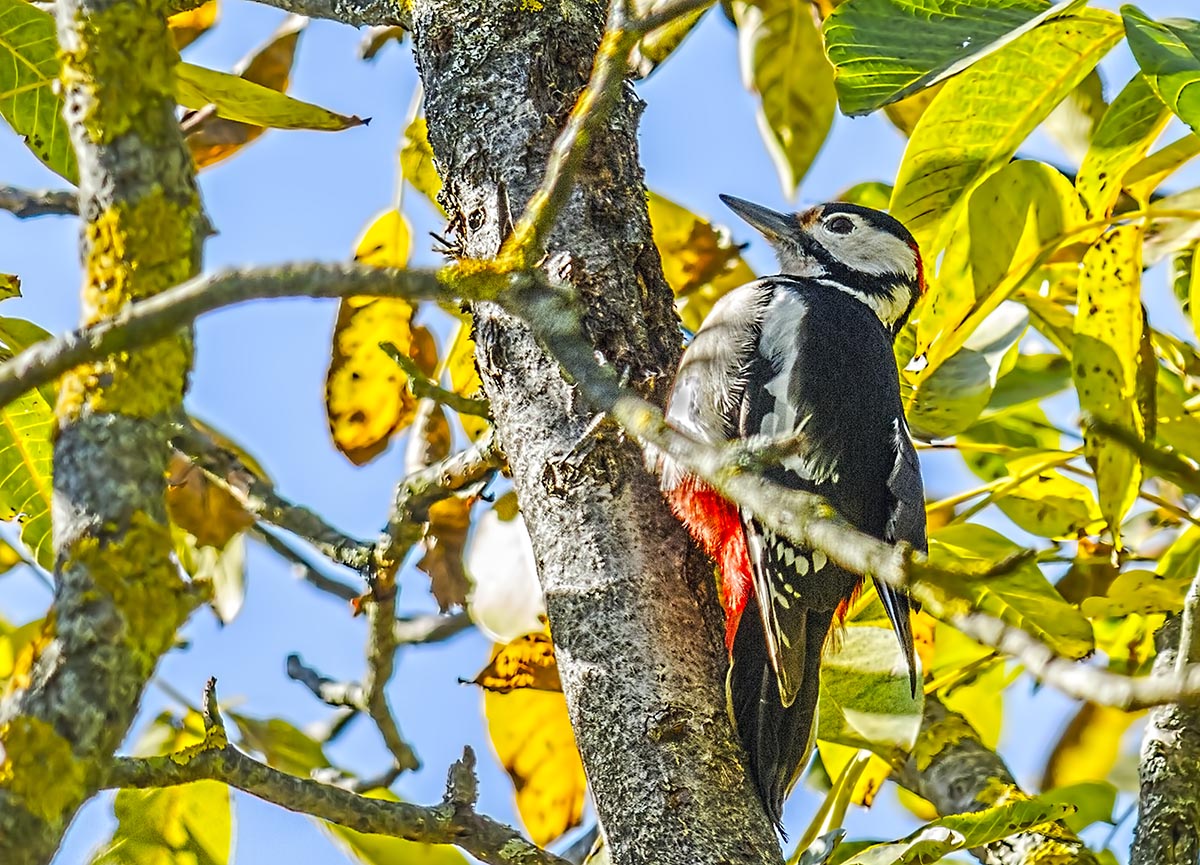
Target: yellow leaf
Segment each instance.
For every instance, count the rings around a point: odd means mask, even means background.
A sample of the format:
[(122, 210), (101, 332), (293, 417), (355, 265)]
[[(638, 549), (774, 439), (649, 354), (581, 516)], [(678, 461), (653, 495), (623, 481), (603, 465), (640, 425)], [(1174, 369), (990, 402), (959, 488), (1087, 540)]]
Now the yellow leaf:
[(1085, 703), (1073, 717), (1055, 744), (1042, 777), (1041, 786), (1043, 790), (1089, 781), (1105, 780), (1115, 765), (1120, 754), (1122, 737), (1142, 712), (1128, 713), (1114, 708)]
[(216, 105), (216, 115), (232, 120), (273, 128), (337, 131), (364, 124), (364, 120), (356, 116), (339, 114), (312, 104), (295, 99), (270, 88), (257, 84), (235, 75), (180, 62), (176, 69), (176, 97), (181, 106), (199, 111), (210, 104)]
[[(308, 20), (300, 16), (291, 16), (279, 27), (266, 44), (247, 55), (234, 67), (234, 73), (247, 81), (281, 92), (287, 90), (299, 37)], [(198, 169), (212, 165), (234, 154), (264, 133), (265, 127), (220, 117), (214, 112), (202, 117), (185, 115), (183, 125), (186, 130), (186, 140)]]
[(793, 196), (828, 135), (837, 103), (833, 68), (824, 53), (821, 35), (815, 24), (812, 7), (804, 0), (756, 0), (752, 3), (735, 0), (731, 7), (737, 26), (743, 85), (759, 97), (757, 120), (762, 137), (779, 175), (785, 196)]
[[(475, 358), (475, 345), (471, 337), (471, 319), (467, 316), (460, 322), (458, 330), (446, 357), (446, 365), (452, 388), (456, 393), (466, 397), (477, 397), (483, 388)], [(490, 426), (487, 420), (477, 416), (460, 414), (459, 418), (464, 430), (471, 439), (476, 440)]]
[(425, 553), (417, 564), (418, 569), (430, 576), (432, 593), (442, 613), (454, 606), (464, 607), (470, 586), (463, 563), (463, 551), (470, 522), (471, 500), (457, 497), (451, 497), (431, 505), (429, 509), (429, 519), (425, 541)]
[(0, 273), (0, 299), (6, 299), (12, 297), (21, 297), (20, 289), (21, 281), (18, 276), (12, 274)]
[[(945, 82), (941, 82), (933, 86), (923, 89), (901, 100), (887, 104), (884, 108), (885, 114), (895, 127), (906, 136), (911, 135), (921, 117), (943, 87)], [(887, 209), (885, 203), (882, 209)]]
[(697, 330), (714, 303), (729, 290), (753, 280), (755, 275), (740, 256), (740, 251), (727, 234), (683, 207), (651, 191), (647, 201), (655, 244), (660, 254), (665, 278), (675, 294), (684, 326), (691, 331)]
[(560, 693), (526, 688), (503, 694), (489, 691), (483, 693), (485, 715), (493, 748), (514, 784), (517, 809), (533, 843), (543, 847), (580, 823), (585, 799), (586, 779), (574, 738), (564, 696)]
[[(1141, 437), (1145, 432), (1145, 421), (1141, 414), (1137, 398), (1138, 360), (1144, 324), (1141, 302), (1141, 228), (1133, 224), (1111, 230), (1084, 254), (1075, 322), (1072, 370), (1082, 411), (1102, 420), (1124, 428)], [(1122, 519), (1136, 498), (1142, 475), (1140, 459), (1126, 447), (1090, 430), (1085, 430), (1085, 452), (1096, 476), (1100, 509), (1117, 540)]]
[[(354, 296), (340, 302), (332, 343), (332, 356), (326, 382), (326, 406), (332, 437), (337, 447), (355, 464), (364, 464), (384, 450), (393, 434), (409, 425), (414, 417), (416, 402), (408, 390), (404, 373), (379, 347), (380, 343), (392, 343), (401, 354), (413, 354), (413, 307), (405, 300)], [(388, 210), (375, 217), (356, 244), (355, 259), (361, 263), (377, 266), (401, 267), (406, 266), (412, 237), (404, 216), (397, 210)]]
[(177, 49), (181, 50), (189, 45), (206, 32), (215, 24), (218, 16), (218, 0), (206, 0), (197, 7), (171, 15), (168, 19), (168, 24)]
[(504, 693), (523, 688), (561, 692), (561, 685), (552, 641), (548, 633), (542, 632), (523, 635), (497, 648), (490, 662), (476, 677), (473, 682), (486, 690)]
[(255, 520), (241, 505), (231, 492), (215, 483), (187, 457), (175, 451), (170, 458), (166, 502), (171, 521), (195, 537), (199, 546), (209, 546), (221, 549), (235, 536), (253, 524)]
[(402, 177), (420, 192), (445, 216), (445, 213), (437, 199), (442, 187), (442, 181), (434, 162), (432, 149), (428, 140), (427, 120), (423, 117), (416, 117), (405, 130), (400, 153)]

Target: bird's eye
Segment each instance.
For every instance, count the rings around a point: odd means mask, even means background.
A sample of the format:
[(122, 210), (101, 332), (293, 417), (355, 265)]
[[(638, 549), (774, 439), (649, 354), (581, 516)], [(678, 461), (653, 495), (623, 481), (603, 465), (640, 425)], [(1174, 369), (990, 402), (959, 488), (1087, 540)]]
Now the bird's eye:
[(825, 227), (829, 231), (835, 234), (842, 235), (846, 235), (852, 232), (855, 227), (854, 222), (846, 216), (839, 215), (834, 217), (827, 222)]

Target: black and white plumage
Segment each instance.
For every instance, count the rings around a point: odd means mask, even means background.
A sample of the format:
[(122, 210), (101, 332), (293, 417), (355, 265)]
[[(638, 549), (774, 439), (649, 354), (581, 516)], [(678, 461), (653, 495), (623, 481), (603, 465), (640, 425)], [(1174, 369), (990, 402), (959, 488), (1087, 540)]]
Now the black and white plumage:
[[(882, 539), (926, 547), (923, 488), (917, 460), (904, 419), (892, 343), (924, 288), (917, 244), (899, 222), (880, 212), (849, 204), (825, 204), (798, 214), (784, 214), (724, 195), (725, 203), (773, 242), (782, 273), (736, 288), (716, 304), (683, 356), (666, 417), (675, 427), (711, 442), (758, 436), (787, 440), (793, 451), (763, 472), (772, 482), (824, 496), (853, 527)], [(719, 565), (730, 655), (729, 692), (731, 711), (768, 813), (779, 824), (783, 801), (810, 754), (822, 653), (833, 625), (842, 618), (863, 580), (829, 561), (821, 551), (803, 550), (774, 534), (668, 460), (662, 466), (663, 486), (676, 512)], [(885, 584), (875, 584), (907, 657), (914, 694), (917, 683), (907, 596)]]

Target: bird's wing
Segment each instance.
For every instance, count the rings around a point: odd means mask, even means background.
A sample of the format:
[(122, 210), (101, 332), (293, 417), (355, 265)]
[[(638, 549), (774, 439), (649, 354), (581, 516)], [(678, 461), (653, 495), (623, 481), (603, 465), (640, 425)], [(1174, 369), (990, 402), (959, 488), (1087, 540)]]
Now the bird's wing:
[[(898, 417), (895, 422), (894, 451), (894, 465), (888, 480), (888, 489), (892, 497), (885, 539), (892, 542), (906, 541), (921, 552), (927, 552), (926, 519), (923, 485), (918, 459), (904, 418)], [(913, 605), (906, 593), (876, 578), (874, 582), (879, 597), (896, 632), (908, 665), (911, 690), (915, 697), (917, 683), (917, 672), (910, 618), (910, 609)]]

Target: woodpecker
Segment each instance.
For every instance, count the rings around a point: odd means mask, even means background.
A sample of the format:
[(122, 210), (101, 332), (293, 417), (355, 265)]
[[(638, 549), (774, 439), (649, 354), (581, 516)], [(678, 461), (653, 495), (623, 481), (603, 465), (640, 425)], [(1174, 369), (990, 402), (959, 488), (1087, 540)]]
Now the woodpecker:
[[(853, 527), (878, 538), (926, 549), (924, 497), (919, 465), (903, 413), (893, 342), (926, 287), (918, 244), (901, 223), (881, 211), (846, 203), (828, 203), (792, 215), (724, 194), (721, 200), (770, 241), (778, 257), (781, 273), (737, 287), (716, 303), (685, 352), (668, 402), (667, 419), (676, 428), (711, 443), (751, 437), (784, 440), (783, 456), (762, 471), (771, 482), (824, 496)], [(862, 586), (862, 578), (837, 566), (821, 551), (802, 548), (779, 536), (666, 457), (660, 463), (662, 487), (675, 513), (718, 566), (730, 662), (727, 684), (730, 711), (767, 813), (780, 829), (783, 803), (812, 749), (822, 653)], [(874, 583), (906, 658), (914, 698), (917, 684), (908, 596), (883, 582)]]

